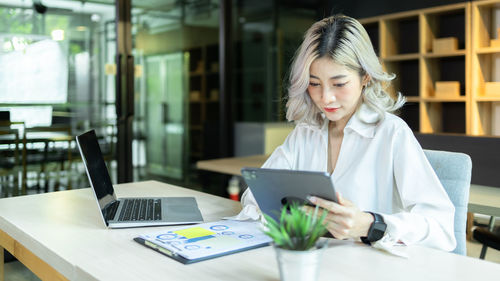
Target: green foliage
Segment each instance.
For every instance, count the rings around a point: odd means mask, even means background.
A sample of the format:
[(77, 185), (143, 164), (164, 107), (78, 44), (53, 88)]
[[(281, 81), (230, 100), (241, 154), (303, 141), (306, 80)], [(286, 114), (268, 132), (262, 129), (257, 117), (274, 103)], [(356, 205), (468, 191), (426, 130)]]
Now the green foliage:
[(82, 48), (79, 44), (73, 43), (71, 43), (69, 47), (70, 51), (70, 54), (74, 55), (79, 53), (82, 52)]
[[(300, 205), (292, 204), (290, 207), (284, 206), (282, 210), (279, 222), (276, 221), (268, 215), (264, 214), (266, 221), (266, 229), (263, 230), (264, 233), (273, 239), (274, 243), (279, 247), (284, 249), (301, 251), (310, 249), (315, 246), (317, 240), (327, 232), (327, 230), (323, 223), (327, 215), (327, 211), (323, 210), (322, 216), (318, 219), (318, 207), (316, 207), (313, 214), (308, 214), (301, 209)], [(290, 212), (286, 212), (288, 208)]]
[(29, 34), (33, 32), (33, 16), (26, 15), (22, 9), (2, 7), (0, 10), (0, 32), (6, 33), (21, 34)]

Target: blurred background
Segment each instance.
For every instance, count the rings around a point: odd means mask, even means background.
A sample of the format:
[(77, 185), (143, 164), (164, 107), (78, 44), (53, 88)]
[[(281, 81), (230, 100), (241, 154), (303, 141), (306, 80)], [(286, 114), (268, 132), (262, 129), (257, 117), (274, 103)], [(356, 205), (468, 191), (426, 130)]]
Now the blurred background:
[[(375, 5), (369, 1), (269, 1), (161, 0), (123, 1), (101, 0), (82, 1), (64, 0), (0, 0), (0, 93), (2, 193), (6, 196), (89, 186), (74, 140), (74, 136), (95, 128), (114, 183), (151, 179), (158, 179), (220, 195), (228, 195), (225, 186), (229, 176), (217, 174), (208, 176), (195, 168), (197, 160), (264, 153), (241, 144), (253, 136), (244, 134), (249, 126), (276, 126), (290, 129), (290, 125), (284, 124), (284, 89), (289, 63), (306, 29), (315, 21), (330, 14), (341, 13), (360, 18), (386, 13), (446, 4), (451, 1), (413, 1), (403, 4), (393, 1)], [(239, 140), (234, 137), (237, 130), (241, 131)]]

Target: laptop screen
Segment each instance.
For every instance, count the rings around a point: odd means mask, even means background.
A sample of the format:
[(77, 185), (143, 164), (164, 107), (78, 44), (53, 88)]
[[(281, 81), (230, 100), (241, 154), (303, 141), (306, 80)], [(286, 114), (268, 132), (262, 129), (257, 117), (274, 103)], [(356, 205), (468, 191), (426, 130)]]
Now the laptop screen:
[(94, 129), (76, 137), (80, 152), (92, 187), (95, 192), (101, 211), (110, 203), (116, 200), (112, 183), (99, 146)]

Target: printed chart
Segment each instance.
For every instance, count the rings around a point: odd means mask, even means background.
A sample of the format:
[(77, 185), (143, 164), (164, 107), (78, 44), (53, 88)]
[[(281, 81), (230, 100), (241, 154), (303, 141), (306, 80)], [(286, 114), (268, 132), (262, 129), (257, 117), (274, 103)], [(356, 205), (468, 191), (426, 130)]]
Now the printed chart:
[(262, 245), (271, 242), (270, 238), (261, 232), (260, 227), (260, 222), (223, 220), (218, 222), (200, 224), (146, 235), (141, 235), (142, 238), (181, 256), (187, 259), (196, 259), (237, 251)]

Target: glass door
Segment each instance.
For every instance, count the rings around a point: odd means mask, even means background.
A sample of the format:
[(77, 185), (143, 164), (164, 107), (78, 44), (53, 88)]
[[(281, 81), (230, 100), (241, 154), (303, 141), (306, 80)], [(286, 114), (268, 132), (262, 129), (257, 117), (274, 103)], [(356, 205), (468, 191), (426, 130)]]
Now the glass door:
[(214, 124), (218, 119), (219, 100), (218, 83), (219, 78), (218, 69), (219, 1), (212, 0), (204, 1), (132, 1), (132, 41), (136, 73), (135, 86), (135, 103), (134, 126), (135, 146), (133, 150), (134, 159), (141, 159), (138, 153), (144, 152), (145, 159), (136, 162), (144, 167), (144, 175), (133, 179), (152, 178), (185, 186), (197, 187), (198, 178), (197, 161), (209, 157), (210, 147), (206, 142)]
[(187, 137), (186, 132), (185, 104), (184, 99), (186, 90), (185, 85), (186, 76), (184, 72), (185, 66), (183, 53), (177, 53), (153, 56), (145, 58), (146, 66), (145, 72), (147, 76), (146, 83), (146, 131), (147, 171), (150, 173), (167, 177), (179, 180), (183, 180), (183, 172), (184, 160), (183, 153), (185, 149), (184, 145)]

